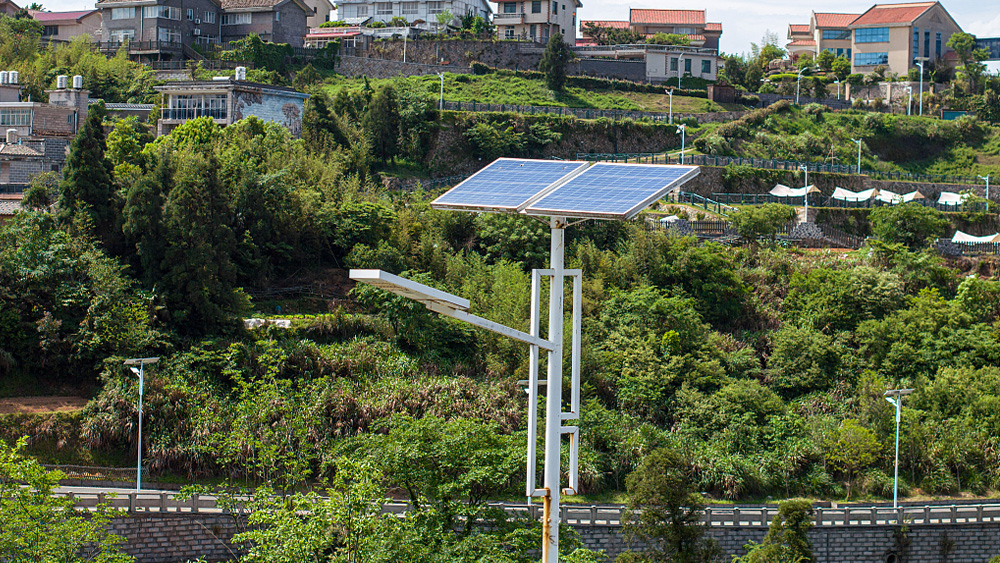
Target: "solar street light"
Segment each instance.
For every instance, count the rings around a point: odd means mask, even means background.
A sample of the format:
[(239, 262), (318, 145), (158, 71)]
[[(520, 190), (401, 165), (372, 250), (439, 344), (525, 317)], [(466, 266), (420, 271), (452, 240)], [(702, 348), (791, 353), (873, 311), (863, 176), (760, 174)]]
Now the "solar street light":
[(679, 125), (676, 132), (681, 134), (682, 138), (682, 145), (680, 155), (680, 163), (682, 166), (684, 162), (685, 142), (686, 125)]
[(857, 174), (860, 175), (861, 173), (861, 160), (862, 140), (852, 138), (851, 140), (858, 145), (857, 168)]
[(796, 99), (795, 104), (799, 106), (799, 97), (801, 77), (803, 72), (807, 70), (811, 70), (815, 67), (804, 67), (799, 70), (797, 77), (796, 88)]
[(899, 435), (900, 423), (901, 405), (902, 397), (913, 393), (914, 389), (897, 389), (884, 392), (884, 397), (889, 403), (895, 405), (896, 411), (895, 463), (893, 508), (898, 509), (898, 479), (899, 457)]
[(912, 86), (908, 86), (905, 88), (908, 93), (908, 102), (907, 115), (909, 116), (911, 115), (912, 103)]
[(144, 366), (148, 364), (153, 364), (159, 362), (159, 357), (149, 357), (147, 358), (134, 358), (125, 360), (124, 365), (128, 366), (133, 373), (139, 377), (139, 406), (138, 410), (139, 418), (138, 430), (137, 465), (136, 493), (140, 492), (141, 488), (142, 441), (142, 411), (144, 380)]
[[(528, 401), (527, 473), (526, 496), (543, 498), (543, 526), (542, 563), (558, 563), (560, 497), (578, 492), (579, 426), (564, 426), (565, 422), (581, 418), (580, 367), (582, 332), (582, 271), (564, 268), (564, 233), (570, 219), (595, 219), (626, 220), (632, 218), (649, 205), (696, 176), (700, 170), (696, 167), (563, 161), (500, 158), (433, 201), (431, 208), (480, 212), (502, 212), (547, 217), (551, 231), (549, 268), (532, 270), (529, 333), (521, 331), (469, 314), (469, 300), (378, 270), (351, 270), (351, 278), (421, 302), (431, 310), (527, 343), (530, 354), (527, 385)], [(570, 410), (563, 411), (563, 339), (564, 283), (565, 278), (573, 278), (570, 394)], [(537, 487), (536, 462), (538, 392), (541, 386), (546, 386), (543, 487)], [(550, 278), (548, 328), (546, 339), (540, 336), (542, 276)], [(568, 487), (561, 487), (561, 447), (563, 435), (568, 435), (570, 442)], [(548, 351), (546, 380), (539, 380), (540, 352)]]
[(439, 111), (443, 111), (443, 99), (444, 77), (444, 72), (439, 73), (440, 81), (440, 92)]
[(670, 89), (666, 89), (666, 92), (669, 97), (669, 105), (668, 124), (673, 124), (672, 113), (672, 104), (673, 88)]
[(990, 175), (989, 174), (985, 176), (978, 176), (979, 179), (985, 180), (986, 184), (985, 198), (989, 201), (989, 190), (990, 186), (989, 183), (990, 179)]
[(926, 61), (928, 58), (920, 58), (919, 60), (915, 60), (915, 64), (920, 68), (920, 74), (919, 97), (919, 115), (922, 116), (922, 109), (923, 87), (924, 63), (921, 61)]

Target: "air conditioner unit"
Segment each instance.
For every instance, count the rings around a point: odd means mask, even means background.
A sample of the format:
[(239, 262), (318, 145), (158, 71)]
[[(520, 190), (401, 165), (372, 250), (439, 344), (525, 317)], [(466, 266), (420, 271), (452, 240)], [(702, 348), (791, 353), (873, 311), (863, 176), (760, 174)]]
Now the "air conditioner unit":
[(201, 24), (201, 20), (199, 19), (195, 19), (194, 21), (195, 25), (199, 25)]
[(193, 35), (197, 36), (201, 35), (201, 30), (197, 28), (196, 27), (193, 31)]

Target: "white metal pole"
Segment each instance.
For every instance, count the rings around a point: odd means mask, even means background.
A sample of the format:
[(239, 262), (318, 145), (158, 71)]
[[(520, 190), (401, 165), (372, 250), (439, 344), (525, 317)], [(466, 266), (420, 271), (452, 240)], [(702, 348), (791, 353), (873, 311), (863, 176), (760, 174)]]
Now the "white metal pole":
[(897, 394), (895, 398), (896, 414), (896, 427), (895, 450), (894, 492), (894, 509), (898, 509), (898, 480), (899, 458), (899, 436), (901, 407), (901, 395)]
[(407, 50), (407, 46), (408, 28), (406, 34), (404, 34), (404, 42), (403, 61), (405, 64), (406, 60)]
[(673, 93), (672, 89), (667, 91), (669, 98), (669, 119), (668, 123), (671, 124), (673, 123), (672, 114), (672, 99)]
[(444, 77), (444, 73), (439, 73), (440, 81), (440, 97), (439, 110), (443, 111), (443, 97)]
[(858, 145), (857, 168), (857, 174), (860, 175), (861, 173), (861, 145), (862, 141), (859, 139), (853, 139), (852, 137), (852, 141)]
[(907, 115), (909, 116), (911, 115), (912, 103), (912, 86), (908, 86), (907, 88), (908, 94), (908, 104)]
[(551, 217), (551, 266), (552, 273), (550, 293), (548, 337), (554, 349), (549, 354), (547, 381), (544, 480), (546, 494), (544, 498), (542, 563), (558, 563), (559, 529), (560, 516), (559, 505), (561, 492), (560, 488), (562, 403), (562, 359), (564, 256), (564, 236), (565, 220), (560, 217)]
[(919, 115), (922, 116), (922, 111), (923, 83), (923, 79), (924, 67), (923, 63), (919, 62), (917, 63), (920, 68), (919, 104)]
[(804, 172), (805, 176), (804, 183), (804, 187), (806, 188), (806, 192), (804, 195), (804, 222), (808, 223), (808, 174), (808, 166), (802, 166), (801, 168)]
[(137, 478), (136, 491), (137, 493), (141, 491), (141, 473), (142, 451), (142, 409), (143, 399), (144, 377), (144, 363), (140, 363), (139, 368), (140, 387), (139, 400), (139, 413), (138, 440), (137, 471)]
[(678, 88), (682, 88), (681, 81), (683, 70), (683, 56), (681, 53), (678, 58)]

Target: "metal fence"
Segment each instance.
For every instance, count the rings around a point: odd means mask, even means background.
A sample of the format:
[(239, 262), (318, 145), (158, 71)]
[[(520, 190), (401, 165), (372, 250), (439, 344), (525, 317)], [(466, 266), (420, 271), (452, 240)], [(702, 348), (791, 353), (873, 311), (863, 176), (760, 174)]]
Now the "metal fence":
[(956, 243), (955, 245), (960, 249), (963, 256), (975, 257), (976, 256), (995, 256), (1000, 255), (1000, 243)]
[[(704, 155), (689, 155), (684, 157), (684, 164), (723, 167), (733, 165), (749, 166), (754, 168), (795, 171), (804, 166), (811, 172), (850, 174), (858, 174), (857, 166), (817, 162)], [(975, 176), (930, 174), (919, 174), (900, 172), (869, 170), (861, 170), (861, 174), (876, 179), (921, 183), (931, 183), (981, 185), (982, 181)], [(576, 159), (600, 162), (630, 162), (656, 164), (680, 164), (679, 157), (656, 153), (577, 153)]]
[[(901, 506), (897, 509), (887, 506), (853, 506), (832, 508), (816, 507), (814, 523), (818, 526), (887, 525), (900, 523), (946, 525), (1000, 522), (1000, 504), (968, 504), (964, 505), (941, 505)], [(118, 510), (127, 510), (130, 514), (145, 513), (189, 513), (222, 512), (213, 496), (195, 495), (186, 498), (176, 493), (164, 492), (132, 493), (115, 495), (105, 493), (68, 493), (57, 495), (72, 499), (78, 508), (93, 509), (102, 504)], [(707, 506), (702, 520), (711, 526), (727, 527), (738, 526), (767, 526), (778, 513), (777, 506)], [(567, 524), (581, 526), (620, 526), (624, 518), (624, 507), (617, 505), (587, 505), (563, 504), (560, 508), (561, 521)], [(488, 503), (491, 507), (503, 509), (509, 516), (539, 519), (542, 515), (541, 504), (501, 503)], [(411, 508), (408, 503), (385, 503), (382, 508), (385, 513), (402, 514)]]
[(421, 179), (405, 181), (392, 188), (393, 189), (405, 191), (412, 191), (418, 189), (432, 189), (444, 186), (452, 186), (468, 178), (472, 174), (459, 175), (429, 179)]
[[(626, 119), (641, 120), (648, 120), (656, 122), (668, 122), (671, 117), (669, 113), (647, 112), (628, 110), (610, 110), (583, 108), (500, 104), (473, 102), (452, 102), (446, 101), (443, 105), (444, 110), (474, 112), (503, 112), (527, 114), (550, 114), (564, 116), (573, 116), (583, 119), (591, 119), (606, 118), (616, 120)], [(733, 119), (737, 119), (748, 112), (741, 111), (737, 112), (725, 112), (700, 114), (680, 113), (674, 113), (672, 117), (675, 121), (694, 119), (700, 123), (709, 120), (717, 120), (717, 116), (723, 114)]]
[[(776, 203), (794, 206), (803, 206), (805, 202), (805, 197), (781, 197), (768, 194), (738, 193), (711, 193), (712, 199), (722, 204), (747, 205), (761, 205), (767, 203)], [(813, 207), (852, 208), (872, 208), (897, 205), (899, 203), (892, 203), (874, 199), (859, 201), (848, 201), (821, 195), (813, 195), (808, 198), (808, 204)], [(943, 204), (927, 199), (916, 199), (911, 202), (946, 212), (977, 212), (986, 210), (986, 202), (974, 202), (955, 204)]]
[[(103, 481), (126, 482), (134, 482), (136, 478), (137, 467), (131, 467), (127, 468), (82, 466), (72, 465), (43, 465), (47, 470), (57, 470), (63, 473), (66, 479), (71, 479), (85, 481)], [(143, 479), (149, 479), (148, 468), (143, 468)]]

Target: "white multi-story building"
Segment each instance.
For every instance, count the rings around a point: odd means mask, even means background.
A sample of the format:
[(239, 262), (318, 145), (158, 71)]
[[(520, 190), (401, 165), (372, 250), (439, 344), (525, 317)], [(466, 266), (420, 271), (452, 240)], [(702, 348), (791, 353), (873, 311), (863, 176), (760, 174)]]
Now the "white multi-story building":
[(524, 39), (547, 43), (550, 37), (556, 33), (561, 33), (565, 43), (572, 45), (576, 45), (577, 14), (583, 3), (578, 0), (525, 0), (517, 1), (493, 0), (499, 4), (493, 22), (497, 31), (498, 39)]
[(421, 23), (436, 24), (441, 13), (450, 13), (456, 20), (469, 14), (488, 19), (491, 12), (489, 3), (485, 0), (435, 0), (401, 1), (344, 0), (337, 3), (338, 9), (338, 18), (342, 20), (371, 17), (375, 21), (388, 22), (397, 17), (403, 18), (412, 25)]

